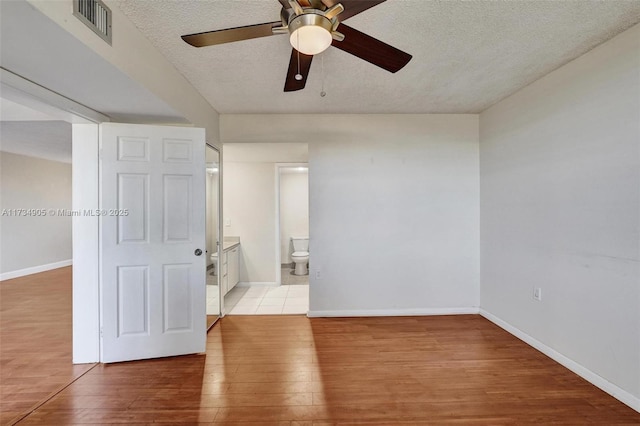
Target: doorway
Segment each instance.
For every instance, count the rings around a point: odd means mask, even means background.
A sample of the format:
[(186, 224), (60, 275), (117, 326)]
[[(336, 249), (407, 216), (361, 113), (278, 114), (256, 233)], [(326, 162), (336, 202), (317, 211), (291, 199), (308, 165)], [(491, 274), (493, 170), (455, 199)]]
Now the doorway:
[[(308, 262), (298, 266), (296, 274), (293, 255), (297, 251), (307, 253), (306, 262), (310, 258), (308, 254), (309, 228), (309, 210), (308, 163), (274, 163), (274, 165), (242, 166), (253, 173), (238, 174), (237, 178), (248, 183), (247, 188), (241, 188), (244, 194), (250, 193), (257, 184), (255, 179), (248, 179), (258, 175), (252, 168), (264, 171), (263, 181), (270, 173), (274, 180), (269, 185), (273, 195), (264, 198), (263, 206), (272, 204), (273, 220), (273, 236), (271, 242), (265, 249), (273, 260), (266, 266), (275, 265), (275, 282), (245, 282), (229, 291), (224, 297), (225, 307), (229, 315), (264, 315), (307, 314), (309, 305), (309, 287)], [(250, 249), (251, 242), (245, 233), (244, 244)], [(296, 260), (305, 260), (304, 255), (297, 253)], [(269, 223), (263, 223), (265, 228)], [(257, 205), (254, 210), (259, 211)]]
[(2, 232), (0, 270), (0, 280), (6, 280), (68, 266), (72, 264), (72, 167), (71, 163), (72, 133), (72, 124), (28, 107), (24, 104), (0, 97), (1, 112), (0, 137), (2, 141), (0, 159), (1, 165), (0, 206), (2, 210), (0, 221)]
[[(308, 263), (310, 259), (308, 247), (309, 235), (309, 191), (308, 164), (304, 163), (296, 164), (276, 164), (276, 228), (278, 244), (276, 256), (276, 274), (278, 282), (282, 285), (309, 285)], [(306, 263), (304, 253), (307, 253)], [(299, 254), (294, 256), (294, 252)]]
[[(14, 250), (18, 257), (1, 278), (7, 279), (71, 265), (73, 269), (73, 342), (66, 352), (72, 352), (73, 364), (94, 362), (98, 360), (98, 318), (95, 307), (85, 303), (76, 303), (76, 300), (97, 300), (97, 249), (88, 244), (86, 236), (97, 235), (97, 217), (80, 216), (79, 202), (92, 202), (74, 195), (79, 187), (91, 188), (97, 194), (97, 164), (94, 170), (95, 181), (89, 178), (92, 165), (81, 159), (93, 145), (75, 142), (84, 134), (97, 135), (97, 122), (106, 121), (107, 117), (48, 90), (4, 69), (0, 69), (1, 102), (3, 120), (11, 120), (2, 124), (3, 130), (12, 129), (16, 140), (10, 141), (6, 133), (2, 136), (3, 150), (12, 152), (13, 158), (9, 159), (15, 172), (3, 167), (3, 174), (10, 173), (17, 184), (23, 186), (18, 208), (32, 207), (32, 215), (24, 218), (33, 220), (26, 229), (15, 228), (23, 237), (21, 245), (31, 248), (37, 247), (36, 251), (22, 255)], [(35, 190), (42, 186), (39, 176), (46, 180), (44, 195)], [(28, 241), (29, 235), (39, 241), (34, 245)], [(7, 234), (3, 231), (3, 242), (10, 241)], [(23, 180), (18, 173), (27, 173)], [(95, 158), (98, 153), (96, 142)], [(20, 266), (15, 261), (24, 262)]]
[(206, 302), (207, 331), (211, 328), (220, 317), (221, 311), (221, 302), (220, 283), (221, 273), (219, 275), (218, 250), (221, 233), (220, 226), (220, 155), (217, 149), (207, 144), (205, 153), (206, 163), (206, 251), (207, 258), (206, 279)]
[[(308, 167), (308, 145), (304, 143), (231, 143), (223, 145), (224, 192), (222, 220), (224, 228), (224, 247), (236, 244), (237, 250), (236, 256), (226, 257), (227, 286), (221, 284), (223, 299), (223, 315), (254, 315), (305, 314), (308, 310), (308, 285), (283, 285), (281, 266), (281, 256), (279, 201), (280, 183), (279, 166)], [(306, 227), (299, 236), (309, 236)], [(305, 208), (308, 203), (306, 194), (304, 202)]]

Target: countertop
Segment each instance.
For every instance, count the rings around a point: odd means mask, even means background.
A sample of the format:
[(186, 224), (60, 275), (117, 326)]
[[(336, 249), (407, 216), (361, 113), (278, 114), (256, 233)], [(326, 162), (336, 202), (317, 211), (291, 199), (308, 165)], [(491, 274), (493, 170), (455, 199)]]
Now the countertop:
[(230, 250), (240, 245), (240, 242), (234, 241), (224, 241), (223, 244), (223, 252), (226, 251)]

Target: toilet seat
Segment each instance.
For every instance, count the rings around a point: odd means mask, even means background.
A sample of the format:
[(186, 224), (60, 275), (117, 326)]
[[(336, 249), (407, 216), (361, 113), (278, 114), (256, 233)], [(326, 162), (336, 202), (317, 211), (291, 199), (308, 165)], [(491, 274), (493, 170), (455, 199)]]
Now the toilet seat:
[(293, 252), (292, 255), (292, 257), (300, 257), (309, 256), (309, 252)]

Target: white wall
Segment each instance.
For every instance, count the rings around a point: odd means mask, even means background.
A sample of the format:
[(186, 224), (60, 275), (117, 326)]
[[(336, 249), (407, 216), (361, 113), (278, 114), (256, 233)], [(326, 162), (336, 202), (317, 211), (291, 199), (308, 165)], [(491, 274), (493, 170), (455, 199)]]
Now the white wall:
[(427, 115), (405, 116), (349, 116), (343, 125), (359, 130), (344, 138), (338, 136), (310, 145), (310, 265), (311, 271), (310, 312), (317, 315), (360, 314), (397, 314), (476, 311), (479, 304), (478, 210), (479, 206), (478, 163), (478, 116)]
[[(303, 115), (225, 115), (221, 116), (221, 136), (223, 141), (248, 142), (309, 142), (310, 230), (310, 315), (402, 314), (421, 313), (477, 312), (479, 304), (479, 223), (478, 115), (324, 115), (312, 121)], [(314, 277), (319, 269), (321, 278)]]
[[(51, 264), (62, 266), (70, 264), (72, 257), (72, 239), (71, 216), (60, 216), (50, 213), (49, 209), (71, 209), (71, 164), (3, 152), (0, 155), (0, 209), (46, 209), (46, 216), (13, 216), (8, 213), (0, 215), (0, 272), (3, 278), (9, 278), (52, 268), (37, 268)], [(71, 129), (69, 125), (69, 143), (71, 143)]]
[[(484, 310), (591, 372), (591, 380), (607, 386), (607, 381), (624, 391), (617, 396), (640, 410), (640, 154), (640, 26), (636, 26), (545, 77), (482, 113), (480, 120), (481, 200), (481, 305)], [(542, 302), (533, 301), (533, 287), (542, 287)]]
[(291, 242), (291, 237), (309, 237), (309, 199), (308, 170), (304, 171), (281, 172), (280, 177), (280, 245), (281, 249), (280, 258), (281, 264), (292, 263), (291, 256), (293, 250)]
[(241, 247), (240, 254), (240, 282), (267, 282), (272, 283), (276, 282), (275, 223), (275, 171), (273, 163), (230, 162), (223, 160), (224, 177), (223, 182), (223, 204), (224, 236), (240, 236)]

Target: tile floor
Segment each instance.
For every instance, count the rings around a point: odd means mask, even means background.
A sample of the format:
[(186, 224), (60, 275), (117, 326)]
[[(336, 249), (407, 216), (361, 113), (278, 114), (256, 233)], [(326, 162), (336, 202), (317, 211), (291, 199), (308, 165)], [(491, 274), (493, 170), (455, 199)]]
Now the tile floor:
[(281, 285), (309, 285), (309, 275), (297, 276), (293, 274), (293, 269), (285, 266), (281, 270)]
[(292, 314), (305, 314), (308, 312), (309, 300), (309, 286), (308, 285), (282, 285), (277, 287), (263, 286), (240, 287), (236, 286), (225, 296), (225, 304), (226, 310), (229, 315), (269, 315)]
[(206, 297), (207, 301), (206, 306), (206, 311), (207, 315), (218, 315), (219, 313), (218, 293), (219, 293), (217, 285), (206, 285)]
[(213, 271), (208, 269), (206, 279), (206, 298), (207, 302), (206, 307), (206, 311), (207, 315), (219, 315), (219, 309), (218, 296), (219, 292), (217, 284), (217, 277), (213, 275)]

